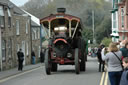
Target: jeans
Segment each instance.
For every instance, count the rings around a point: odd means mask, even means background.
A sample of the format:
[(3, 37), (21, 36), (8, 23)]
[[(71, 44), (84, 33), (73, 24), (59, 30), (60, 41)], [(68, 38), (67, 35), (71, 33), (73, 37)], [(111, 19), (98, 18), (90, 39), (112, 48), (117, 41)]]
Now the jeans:
[(32, 64), (35, 64), (35, 56), (32, 56)]
[(108, 72), (110, 83), (112, 85), (119, 85), (120, 84), (121, 74), (122, 76), (122, 71), (118, 71), (116, 72)]

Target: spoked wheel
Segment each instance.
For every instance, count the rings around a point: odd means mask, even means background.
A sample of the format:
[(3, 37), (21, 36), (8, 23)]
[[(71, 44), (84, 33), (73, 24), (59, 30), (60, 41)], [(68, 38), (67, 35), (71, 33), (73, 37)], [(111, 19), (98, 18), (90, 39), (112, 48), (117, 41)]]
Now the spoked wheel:
[(52, 66), (51, 71), (56, 72), (57, 72), (57, 67), (58, 67), (56, 63), (52, 63)]
[(47, 49), (45, 53), (45, 66), (46, 74), (49, 75), (51, 74), (51, 66), (50, 61), (49, 50)]
[(79, 51), (77, 47), (75, 50), (75, 70), (76, 74), (79, 74), (80, 73), (80, 69), (79, 60)]

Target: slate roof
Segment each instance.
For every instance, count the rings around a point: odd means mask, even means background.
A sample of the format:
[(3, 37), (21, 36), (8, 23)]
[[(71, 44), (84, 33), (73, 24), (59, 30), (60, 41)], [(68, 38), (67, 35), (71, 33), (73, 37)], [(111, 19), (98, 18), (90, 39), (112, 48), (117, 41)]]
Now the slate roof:
[(9, 8), (13, 8), (14, 9), (14, 13), (17, 14), (22, 15), (23, 14), (27, 14), (19, 8), (19, 7), (14, 4), (9, 0), (0, 0), (0, 4), (2, 4), (8, 6)]

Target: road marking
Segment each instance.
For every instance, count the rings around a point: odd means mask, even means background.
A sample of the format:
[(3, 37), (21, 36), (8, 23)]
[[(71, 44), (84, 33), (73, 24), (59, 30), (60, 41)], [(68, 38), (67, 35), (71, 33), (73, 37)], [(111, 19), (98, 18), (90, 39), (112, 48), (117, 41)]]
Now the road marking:
[(108, 85), (108, 72), (103, 72), (102, 75), (100, 83), (100, 85)]
[(100, 85), (103, 85), (104, 77), (105, 76), (105, 72), (103, 72), (102, 75), (100, 83)]
[(108, 72), (106, 72), (106, 75), (104, 85), (108, 85)]
[(0, 83), (4, 82), (13, 78), (20, 76), (24, 74), (29, 73), (31, 72), (39, 69), (43, 67), (37, 67), (37, 68), (23, 72), (9, 77), (5, 78), (0, 80)]

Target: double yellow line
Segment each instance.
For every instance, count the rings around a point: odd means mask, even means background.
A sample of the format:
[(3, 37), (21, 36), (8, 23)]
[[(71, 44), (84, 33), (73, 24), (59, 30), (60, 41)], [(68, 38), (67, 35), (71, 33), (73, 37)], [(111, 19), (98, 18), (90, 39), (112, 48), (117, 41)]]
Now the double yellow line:
[(108, 72), (103, 72), (102, 75), (100, 83), (100, 85), (108, 85)]

